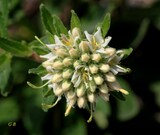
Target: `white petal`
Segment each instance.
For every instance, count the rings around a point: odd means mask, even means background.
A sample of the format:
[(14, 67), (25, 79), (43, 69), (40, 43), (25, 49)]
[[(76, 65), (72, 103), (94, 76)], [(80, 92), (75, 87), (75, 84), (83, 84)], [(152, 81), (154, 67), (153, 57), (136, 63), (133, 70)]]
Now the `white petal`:
[(64, 45), (61, 41), (58, 36), (55, 35), (54, 37), (55, 43), (56, 44), (60, 45)]
[(100, 46), (105, 47), (106, 47), (112, 38), (113, 37), (107, 36), (109, 37), (105, 38), (105, 42)]
[(90, 34), (86, 31), (84, 31), (84, 33), (87, 39), (91, 44), (93, 40), (93, 35)]
[(71, 82), (75, 82), (73, 81), (79, 76), (77, 72), (78, 71), (75, 71), (72, 77)]
[(104, 48), (99, 48), (101, 49), (96, 50), (96, 52), (100, 53), (105, 54), (105, 52)]
[(52, 60), (57, 56), (55, 55), (51, 52), (52, 53), (49, 53), (45, 55), (40, 55), (41, 58), (52, 59)]
[(103, 36), (102, 38), (101, 28), (99, 27), (98, 26), (97, 31), (94, 35), (95, 40), (98, 44), (102, 44), (104, 41)]
[(51, 80), (53, 76), (52, 74), (48, 74), (42, 77), (41, 78), (42, 81), (47, 80)]
[(78, 87), (80, 85), (81, 81), (81, 76), (79, 76), (78, 79), (75, 84), (74, 87)]

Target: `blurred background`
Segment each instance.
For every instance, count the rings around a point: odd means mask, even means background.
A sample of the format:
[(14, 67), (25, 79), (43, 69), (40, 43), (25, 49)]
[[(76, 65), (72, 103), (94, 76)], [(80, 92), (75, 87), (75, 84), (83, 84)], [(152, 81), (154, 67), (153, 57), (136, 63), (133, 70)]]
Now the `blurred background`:
[[(75, 108), (68, 117), (64, 117), (65, 107), (65, 100), (61, 100), (55, 107), (46, 112), (43, 111), (41, 106), (42, 98), (42, 90), (36, 90), (29, 87), (26, 83), (29, 80), (35, 80), (36, 83), (40, 82), (40, 78), (37, 76), (32, 74), (28, 74), (28, 70), (36, 67), (40, 64), (39, 59), (35, 53), (32, 57), (26, 58), (13, 57), (11, 63), (11, 69), (9, 77), (6, 82), (5, 76), (0, 73), (0, 87), (1, 91), (0, 102), (0, 134), (3, 135), (81, 135), (121, 135), (144, 134), (150, 132), (154, 135), (160, 135), (160, 55), (160, 0), (75, 0), (7, 0), (9, 9), (7, 13), (8, 17), (7, 32), (8, 38), (29, 43), (33, 41), (36, 34), (39, 38), (45, 35), (45, 31), (41, 21), (39, 7), (41, 3), (44, 3), (47, 8), (54, 14), (58, 15), (62, 20), (66, 27), (69, 28), (71, 15), (70, 10), (74, 9), (81, 21), (84, 30), (88, 30), (89, 32), (93, 32), (95, 25), (102, 20), (106, 12), (111, 12), (111, 24), (110, 29), (107, 35), (112, 37), (112, 40), (109, 45), (118, 49), (133, 47), (133, 53), (126, 59), (122, 61), (122, 65), (131, 68), (132, 72), (126, 75), (118, 77), (120, 84), (131, 93), (126, 97), (126, 101), (121, 101), (111, 97), (109, 103), (106, 103), (100, 100), (97, 105), (97, 109), (95, 113), (95, 117), (92, 122), (88, 124), (87, 121), (89, 114), (86, 110)], [(5, 6), (2, 0), (0, 0), (0, 12)], [(2, 27), (2, 20), (0, 20), (0, 27)]]

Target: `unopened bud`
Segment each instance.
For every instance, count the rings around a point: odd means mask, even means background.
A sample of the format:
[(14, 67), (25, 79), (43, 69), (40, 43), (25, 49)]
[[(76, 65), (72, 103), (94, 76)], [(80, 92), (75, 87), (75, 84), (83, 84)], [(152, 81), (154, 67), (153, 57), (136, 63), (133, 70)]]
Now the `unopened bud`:
[(75, 91), (74, 93), (71, 89), (70, 91), (68, 91), (66, 95), (68, 97), (66, 98), (70, 100), (73, 99), (75, 96)]
[(70, 58), (65, 58), (63, 61), (63, 65), (67, 67), (68, 66), (72, 65), (72, 59)]
[(83, 52), (89, 52), (89, 42), (85, 41), (81, 41), (81, 43), (79, 45), (79, 49)]
[(92, 75), (93, 74), (94, 74), (98, 72), (98, 67), (95, 65), (91, 65), (90, 64), (89, 69)]
[(74, 98), (70, 99), (69, 101), (69, 105), (73, 106), (76, 102), (77, 99), (75, 95)]
[(100, 54), (99, 53), (97, 54), (93, 54), (92, 56), (92, 60), (96, 62), (99, 62), (102, 58)]
[(61, 48), (56, 50), (56, 54), (60, 57), (62, 57), (62, 58), (68, 55), (66, 49)]
[(90, 56), (86, 53), (81, 56), (81, 60), (84, 62), (88, 62), (90, 58)]
[(104, 94), (108, 93), (108, 88), (105, 82), (104, 84), (102, 84), (99, 88), (99, 89), (101, 93), (106, 93)]
[(76, 91), (77, 96), (80, 97), (84, 95), (86, 90), (85, 88), (86, 87), (82, 85), (78, 87)]
[(55, 69), (62, 69), (63, 67), (63, 63), (59, 60), (55, 60), (57, 61), (53, 62), (52, 67)]
[(78, 60), (76, 61), (75, 61), (73, 65), (75, 66), (73, 67), (76, 67), (82, 63)]
[(65, 81), (62, 83), (62, 87), (63, 91), (65, 91), (69, 90), (71, 86), (71, 82), (67, 81)]
[(109, 82), (115, 82), (116, 80), (115, 76), (110, 72), (106, 74), (106, 80)]
[(105, 54), (108, 56), (112, 56), (114, 53), (115, 55), (116, 49), (114, 48), (106, 48), (105, 50)]
[(102, 84), (104, 80), (103, 79), (100, 75), (96, 75), (95, 77), (94, 75), (94, 80), (97, 85), (101, 85)]
[(74, 38), (76, 37), (79, 37), (80, 39), (80, 29), (76, 27), (74, 29), (73, 27), (72, 34)]
[(61, 96), (63, 92), (61, 87), (57, 87), (54, 91), (54, 92), (56, 96)]
[(88, 99), (89, 102), (94, 103), (95, 101), (95, 95), (92, 93), (87, 95)]
[(61, 79), (63, 79), (61, 74), (60, 73), (56, 73), (56, 75), (55, 73), (52, 79), (52, 83), (57, 83), (61, 81), (63, 80)]
[(73, 58), (79, 57), (78, 56), (78, 51), (76, 49), (72, 48), (71, 48), (69, 52), (70, 56)]
[(86, 105), (86, 101), (85, 97), (79, 97), (77, 100), (78, 107), (80, 108), (84, 108)]
[(68, 79), (71, 78), (71, 77), (73, 73), (73, 71), (69, 69), (65, 70), (67, 71), (63, 71), (62, 76), (64, 79)]
[(110, 70), (110, 66), (107, 64), (103, 64), (100, 66), (100, 70), (104, 73), (108, 72)]

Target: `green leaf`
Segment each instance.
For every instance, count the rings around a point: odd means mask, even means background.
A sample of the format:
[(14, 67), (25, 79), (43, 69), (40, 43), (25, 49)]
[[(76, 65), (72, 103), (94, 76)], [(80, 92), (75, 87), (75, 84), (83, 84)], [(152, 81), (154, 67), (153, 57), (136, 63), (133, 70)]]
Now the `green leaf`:
[(119, 120), (124, 121), (131, 119), (136, 116), (139, 112), (140, 110), (140, 106), (136, 96), (135, 95), (131, 90), (131, 89), (128, 83), (124, 80), (120, 78), (118, 78), (118, 80), (121, 86), (128, 91), (129, 91), (129, 95), (126, 96), (126, 101), (124, 102), (117, 102), (117, 116)]
[(42, 76), (46, 74), (47, 74), (47, 72), (45, 68), (41, 65), (36, 68), (30, 69), (29, 68), (29, 73), (37, 74), (38, 75)]
[(125, 100), (125, 98), (121, 92), (115, 91), (111, 91), (110, 94), (116, 98), (120, 100), (126, 101)]
[(0, 87), (1, 93), (3, 96), (7, 96), (9, 92), (8, 90), (10, 89), (5, 89), (7, 84), (8, 84), (8, 80), (10, 75), (11, 69), (10, 65), (11, 63), (11, 59), (10, 55), (5, 53), (6, 54), (1, 54), (0, 57)]
[(156, 104), (160, 107), (160, 81), (158, 81), (153, 83), (150, 85), (151, 92), (152, 91), (155, 95), (155, 100)]
[[(40, 41), (35, 40), (31, 42), (30, 41), (29, 45), (34, 52), (35, 52), (39, 55), (43, 55), (49, 53), (49, 49), (48, 49), (43, 45), (38, 42)], [(42, 41), (43, 43), (43, 40)]]
[(17, 104), (15, 100), (16, 99), (10, 98), (4, 98), (6, 99), (1, 99), (0, 102), (0, 125), (4, 123), (8, 124), (8, 122), (16, 122), (19, 116), (19, 109)]
[(105, 102), (104, 100), (100, 99), (98, 99), (97, 102), (96, 107), (96, 111), (94, 113), (94, 119), (98, 126), (102, 129), (104, 129), (108, 127), (109, 123), (108, 119), (107, 118), (111, 113), (109, 102)]
[(81, 25), (79, 17), (77, 15), (73, 9), (71, 12), (71, 30), (76, 27), (80, 29), (81, 31)]
[(1, 37), (6, 37), (7, 36), (7, 32), (8, 18), (9, 10), (8, 5), (9, 1), (7, 0), (1, 0), (0, 3), (0, 23), (2, 27), (0, 27), (0, 31)]
[(107, 13), (104, 18), (101, 25), (102, 32), (102, 36), (105, 37), (108, 32), (108, 31), (110, 27), (110, 22), (111, 20), (110, 15), (111, 14)]
[(51, 14), (47, 8), (42, 4), (40, 6), (41, 15), (41, 19), (44, 26), (48, 31), (54, 35), (55, 34), (57, 34), (56, 30), (55, 30), (53, 22), (53, 18)]
[(66, 28), (63, 23), (58, 16), (54, 15), (53, 17), (53, 21), (54, 27), (58, 34), (59, 36), (61, 33), (67, 35), (68, 33), (67, 29)]
[(87, 129), (86, 124), (83, 118), (82, 118), (78, 116), (72, 125), (68, 125), (69, 122), (67, 123), (66, 124), (67, 127), (64, 129), (63, 128), (62, 135), (87, 135)]
[(32, 53), (31, 49), (27, 46), (17, 41), (12, 40), (3, 38), (0, 38), (0, 48), (1, 48), (7, 52), (13, 53), (11, 54), (14, 56), (23, 57), (30, 56)]
[(120, 53), (117, 54), (123, 59), (127, 58), (132, 52), (134, 50), (131, 48), (127, 49), (122, 49)]
[(49, 111), (47, 110), (51, 108), (49, 107), (52, 106), (55, 102), (57, 99), (54, 94), (52, 89), (46, 88), (44, 88), (43, 91), (43, 97), (42, 101), (43, 99), (42, 104), (42, 108), (45, 112)]
[(10, 65), (11, 59), (11, 55), (7, 53), (2, 53), (4, 54), (0, 54), (0, 72), (2, 72), (7, 66), (8, 68), (9, 63)]

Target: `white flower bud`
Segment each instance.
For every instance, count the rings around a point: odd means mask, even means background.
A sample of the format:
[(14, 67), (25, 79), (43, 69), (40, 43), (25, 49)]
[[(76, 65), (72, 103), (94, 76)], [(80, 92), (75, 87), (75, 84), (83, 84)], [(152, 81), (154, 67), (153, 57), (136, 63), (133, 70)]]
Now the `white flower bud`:
[(72, 34), (74, 38), (76, 37), (79, 37), (80, 39), (80, 29), (76, 27), (74, 29), (73, 27)]
[(54, 91), (54, 94), (57, 96), (61, 96), (63, 92), (61, 87), (57, 87)]
[(87, 95), (88, 99), (89, 102), (94, 103), (96, 99), (95, 100), (95, 95), (92, 93)]
[(48, 61), (46, 61), (42, 63), (43, 67), (48, 68), (46, 67), (51, 67), (52, 66), (52, 62)]
[(86, 53), (81, 56), (81, 60), (84, 62), (88, 62), (90, 58), (90, 56)]
[(77, 99), (75, 95), (74, 98), (73, 98), (68, 101), (69, 105), (73, 106), (76, 102)]
[(76, 67), (81, 64), (79, 60), (78, 60), (74, 62), (73, 66)]
[(96, 74), (98, 71), (98, 67), (95, 65), (91, 65), (90, 64), (89, 69), (91, 73), (92, 74)]
[(97, 85), (101, 85), (103, 82), (104, 81), (102, 77), (98, 75), (96, 75), (95, 77), (94, 75), (94, 80)]
[(73, 73), (73, 71), (69, 69), (65, 70), (67, 71), (63, 71), (62, 76), (64, 79), (68, 79), (71, 78), (71, 77)]
[(106, 73), (110, 70), (110, 66), (107, 64), (103, 64), (100, 66), (100, 70), (104, 73)]
[(78, 56), (78, 51), (76, 49), (72, 48), (71, 48), (69, 52), (70, 56), (73, 58), (79, 57)]
[(63, 63), (59, 60), (55, 60), (57, 61), (53, 62), (52, 67), (55, 69), (62, 69), (63, 67)]
[(62, 87), (63, 91), (65, 91), (69, 90), (71, 86), (71, 82), (67, 81), (65, 81), (62, 83)]
[(93, 54), (92, 56), (92, 60), (96, 62), (99, 62), (102, 58), (100, 54), (98, 52), (97, 54)]
[(67, 67), (71, 65), (72, 65), (72, 59), (70, 58), (65, 58), (63, 61), (63, 65)]
[(75, 97), (75, 91), (74, 93), (71, 89), (70, 91), (68, 91), (66, 95), (67, 99), (71, 100), (72, 99)]
[(86, 105), (86, 101), (85, 97), (79, 97), (77, 100), (78, 107), (80, 108), (84, 108)]
[(82, 85), (78, 87), (76, 91), (77, 96), (80, 97), (84, 95), (86, 90), (85, 86)]
[(57, 83), (61, 81), (63, 80), (61, 79), (63, 79), (61, 74), (59, 73), (55, 73), (57, 74), (54, 74), (52, 79), (52, 83)]
[(79, 49), (83, 52), (89, 52), (89, 42), (85, 41), (81, 41), (81, 43), (79, 45)]
[(68, 55), (67, 51), (66, 50), (66, 49), (61, 48), (56, 50), (56, 54), (60, 57), (62, 57), (62, 58)]
[(105, 54), (108, 56), (112, 56), (114, 53), (115, 55), (116, 49), (114, 48), (106, 48), (105, 50)]
[(105, 76), (107, 81), (110, 82), (115, 82), (116, 80), (115, 76), (110, 72), (105, 75), (107, 76)]
[(109, 93), (107, 92), (109, 91), (107, 86), (105, 82), (104, 84), (102, 84), (99, 88), (100, 92), (105, 94)]

